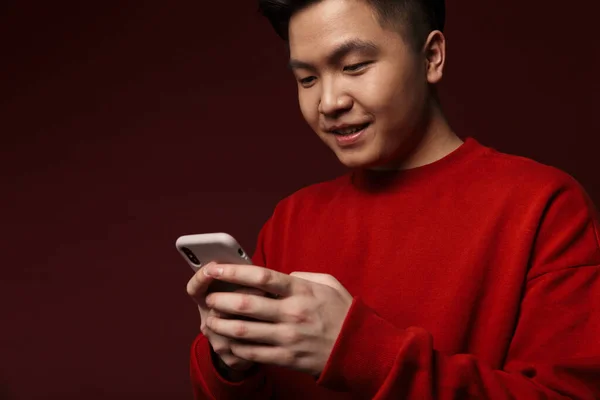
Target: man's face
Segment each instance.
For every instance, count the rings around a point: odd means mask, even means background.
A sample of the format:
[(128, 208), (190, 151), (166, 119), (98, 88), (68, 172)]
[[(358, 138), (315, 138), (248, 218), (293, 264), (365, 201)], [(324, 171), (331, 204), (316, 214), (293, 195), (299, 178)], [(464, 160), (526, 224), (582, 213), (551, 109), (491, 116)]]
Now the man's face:
[(399, 33), (381, 26), (373, 9), (363, 0), (324, 0), (296, 13), (290, 21), (289, 35), (290, 55), (290, 65), (298, 82), (300, 108), (306, 121), (327, 145), (332, 149), (343, 164), (351, 168), (360, 167), (364, 168), (394, 166), (407, 151), (408, 140), (414, 135), (425, 109), (428, 93), (426, 65), (424, 58), (412, 49)]

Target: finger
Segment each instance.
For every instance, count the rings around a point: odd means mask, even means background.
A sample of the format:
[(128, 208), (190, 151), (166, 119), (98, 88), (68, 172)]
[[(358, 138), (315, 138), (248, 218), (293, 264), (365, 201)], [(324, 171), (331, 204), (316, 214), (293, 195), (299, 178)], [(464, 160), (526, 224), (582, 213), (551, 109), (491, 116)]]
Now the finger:
[(227, 319), (235, 316), (232, 315), (223, 313), (218, 311), (214, 309), (210, 309), (207, 318), (211, 316), (217, 317), (218, 318)]
[(241, 293), (213, 293), (206, 297), (206, 305), (222, 315), (228, 315), (227, 320), (232, 315), (248, 317), (258, 320), (274, 322), (283, 321), (280, 308), (282, 301), (272, 299), (262, 296), (258, 296)]
[(219, 356), (223, 362), (230, 368), (234, 370), (242, 372), (247, 370), (254, 365), (254, 362), (243, 359), (232, 354), (228, 354), (223, 356)]
[(339, 290), (344, 288), (339, 281), (332, 276), (328, 274), (317, 273), (303, 272), (293, 272), (289, 275), (291, 276), (303, 279), (311, 282), (316, 283), (322, 284), (333, 288)]
[(289, 344), (298, 340), (298, 335), (293, 325), (283, 324), (276, 324), (261, 322), (255, 322), (239, 320), (229, 320), (212, 317), (207, 320), (207, 325), (210, 330), (224, 337), (240, 341), (276, 345)]
[(274, 294), (285, 296), (291, 295), (293, 291), (293, 278), (289, 275), (265, 268), (256, 266), (225, 264), (214, 265), (206, 266), (206, 272), (212, 277), (219, 280), (259, 289)]
[(232, 343), (231, 348), (232, 354), (240, 358), (257, 363), (276, 365), (299, 370), (308, 369), (308, 359), (284, 347), (259, 345), (255, 344), (241, 343)]
[(224, 363), (229, 367), (233, 369), (242, 371), (252, 366), (253, 362), (243, 359), (234, 355), (231, 351), (230, 344), (231, 346), (232, 341), (226, 338), (211, 331), (209, 331), (208, 337), (212, 349), (217, 355), (221, 360)]
[(266, 294), (265, 292), (259, 289), (248, 287), (243, 287), (233, 291), (236, 293), (241, 293), (253, 295), (258, 296), (265, 296)]
[(221, 357), (231, 353), (230, 347), (231, 343), (231, 340), (223, 336), (218, 334), (207, 327), (204, 335), (208, 340), (213, 351), (215, 353)]
[(232, 355), (231, 348), (231, 344), (235, 342), (235, 340), (226, 337), (217, 333), (212, 330), (207, 326), (205, 330), (204, 335), (208, 340), (213, 351), (215, 353), (221, 357), (228, 355)]
[(195, 273), (192, 277), (188, 282), (186, 289), (189, 296), (193, 298), (200, 305), (203, 301), (204, 296), (211, 282), (215, 279), (205, 274), (205, 266)]

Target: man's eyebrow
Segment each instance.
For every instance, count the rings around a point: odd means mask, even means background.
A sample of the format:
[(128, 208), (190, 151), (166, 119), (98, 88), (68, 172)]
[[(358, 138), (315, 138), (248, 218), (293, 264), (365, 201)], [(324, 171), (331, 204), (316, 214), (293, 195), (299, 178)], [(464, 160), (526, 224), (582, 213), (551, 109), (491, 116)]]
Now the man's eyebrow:
[[(334, 49), (327, 57), (328, 64), (334, 64), (350, 53), (357, 52), (375, 54), (379, 52), (379, 48), (374, 42), (356, 39), (352, 39), (343, 43)], [(293, 70), (298, 69), (315, 70), (316, 68), (311, 64), (300, 60), (290, 59), (289, 64), (289, 68)]]

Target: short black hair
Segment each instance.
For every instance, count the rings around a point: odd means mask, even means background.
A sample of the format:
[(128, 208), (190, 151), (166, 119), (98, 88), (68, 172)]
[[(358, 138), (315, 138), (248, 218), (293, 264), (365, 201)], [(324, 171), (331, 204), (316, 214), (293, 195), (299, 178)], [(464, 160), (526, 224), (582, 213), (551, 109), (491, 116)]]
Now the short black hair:
[[(430, 32), (436, 30), (443, 31), (445, 23), (445, 0), (362, 0), (369, 4), (377, 14), (380, 24), (385, 27), (391, 27), (403, 33), (406, 40), (418, 51), (422, 48)], [(268, 19), (278, 35), (284, 40), (288, 40), (289, 21), (294, 14), (310, 5), (317, 3), (324, 0), (259, 0), (259, 12)]]

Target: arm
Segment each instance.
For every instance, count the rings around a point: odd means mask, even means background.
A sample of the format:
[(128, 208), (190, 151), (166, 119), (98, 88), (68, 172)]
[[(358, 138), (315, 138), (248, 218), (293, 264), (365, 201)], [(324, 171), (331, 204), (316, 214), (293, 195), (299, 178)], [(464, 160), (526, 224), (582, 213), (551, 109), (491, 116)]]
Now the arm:
[(443, 354), (435, 350), (432, 336), (424, 330), (416, 327), (401, 329), (380, 318), (359, 299), (355, 298), (327, 364), (317, 383), (327, 388), (353, 392), (363, 398), (386, 399), (445, 399), (468, 398), (511, 399), (600, 399), (600, 251), (598, 241), (598, 223), (593, 207), (581, 189), (572, 184), (557, 191), (544, 214), (533, 251), (531, 267), (525, 285), (519, 320), (502, 370), (494, 370), (470, 354)]

